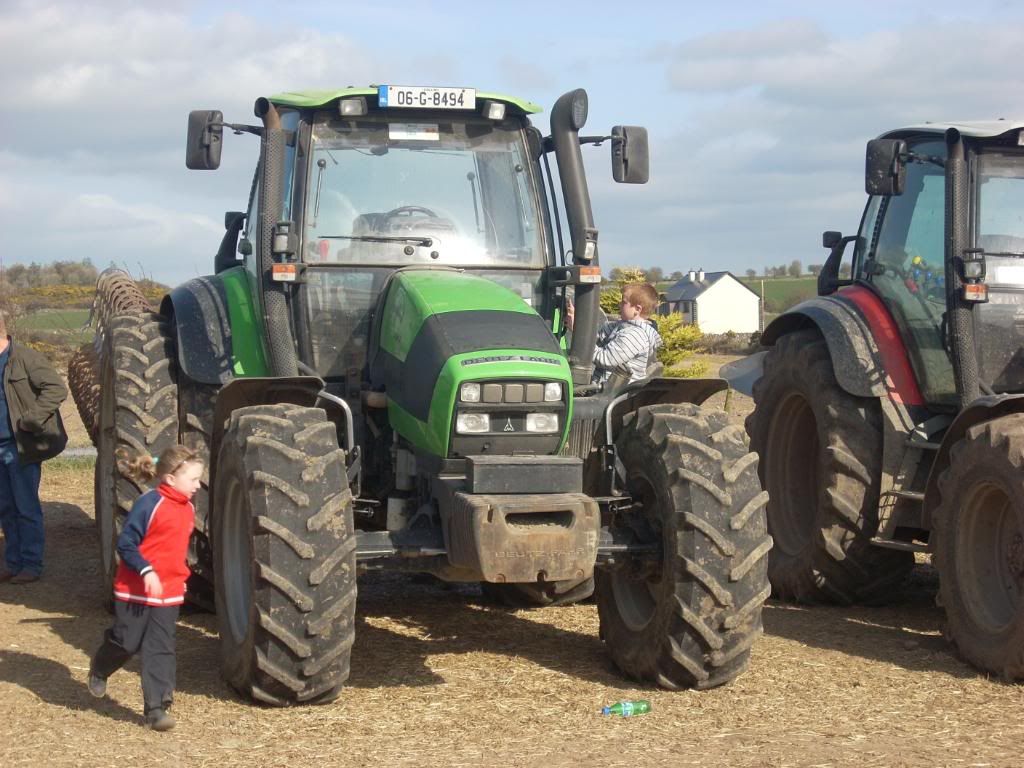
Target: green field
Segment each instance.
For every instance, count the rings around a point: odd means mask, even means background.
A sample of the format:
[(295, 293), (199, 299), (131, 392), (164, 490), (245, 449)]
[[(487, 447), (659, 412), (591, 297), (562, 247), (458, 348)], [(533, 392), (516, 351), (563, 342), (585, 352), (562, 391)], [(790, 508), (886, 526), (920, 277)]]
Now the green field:
[(79, 309), (51, 309), (36, 311), (17, 319), (15, 326), (15, 333), (28, 334), (32, 339), (60, 346), (76, 346), (93, 340), (95, 331), (93, 327), (84, 328), (89, 316), (89, 310)]
[(89, 317), (89, 309), (70, 309), (68, 310), (43, 310), (32, 313), (18, 320), (19, 327), (25, 330), (67, 330), (78, 331), (82, 329)]
[[(817, 291), (817, 278), (813, 276), (795, 278), (763, 278), (765, 307), (766, 312), (778, 313), (804, 300), (814, 297)], [(762, 278), (738, 278), (745, 284), (761, 296)]]

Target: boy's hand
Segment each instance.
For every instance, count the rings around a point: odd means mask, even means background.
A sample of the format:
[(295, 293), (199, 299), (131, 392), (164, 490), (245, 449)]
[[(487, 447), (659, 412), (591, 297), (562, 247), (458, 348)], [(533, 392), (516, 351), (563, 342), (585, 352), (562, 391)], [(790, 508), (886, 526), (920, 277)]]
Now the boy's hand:
[(159, 577), (155, 571), (150, 571), (143, 576), (145, 591), (150, 596), (156, 598), (162, 597), (163, 593), (162, 583)]
[(567, 328), (571, 331), (574, 330), (575, 309), (573, 301), (571, 299), (567, 299), (566, 308), (566, 315), (565, 319)]

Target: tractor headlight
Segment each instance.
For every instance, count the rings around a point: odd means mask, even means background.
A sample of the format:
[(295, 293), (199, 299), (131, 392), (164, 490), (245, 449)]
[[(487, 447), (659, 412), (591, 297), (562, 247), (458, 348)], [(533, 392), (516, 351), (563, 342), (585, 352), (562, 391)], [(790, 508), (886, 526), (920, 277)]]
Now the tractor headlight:
[(559, 430), (557, 413), (531, 413), (526, 415), (526, 420), (525, 424), (527, 432), (540, 433), (553, 433)]
[(481, 413), (471, 413), (458, 413), (456, 420), (456, 432), (462, 434), (485, 433), (490, 431), (490, 418), (489, 414)]
[(475, 403), (480, 402), (481, 394), (481, 386), (479, 383), (471, 382), (462, 384), (460, 390), (460, 399), (462, 402)]
[(544, 385), (544, 402), (556, 402), (562, 400), (562, 386), (560, 382), (549, 382)]

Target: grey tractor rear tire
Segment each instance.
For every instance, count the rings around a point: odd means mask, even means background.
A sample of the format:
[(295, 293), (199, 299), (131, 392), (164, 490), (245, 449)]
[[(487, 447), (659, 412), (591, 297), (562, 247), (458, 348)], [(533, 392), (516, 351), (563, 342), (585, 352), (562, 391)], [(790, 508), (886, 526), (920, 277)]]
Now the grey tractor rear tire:
[(976, 667), (1007, 680), (1024, 680), (1024, 414), (1013, 414), (972, 427), (951, 449), (949, 466), (939, 478), (940, 501), (934, 513), (935, 563), (940, 575), (940, 596), (947, 615), (947, 635), (964, 658)]
[(200, 488), (192, 499), (195, 510), (194, 530), (189, 543), (187, 559), (192, 573), (188, 582), (187, 598), (193, 604), (210, 611), (215, 610), (213, 556), (210, 537), (209, 514), (210, 443), (213, 430), (214, 409), (219, 387), (196, 383), (182, 373), (179, 377), (179, 419), (182, 444), (198, 453), (205, 463)]
[(80, 346), (68, 361), (68, 387), (71, 392), (83, 425), (86, 429), (94, 446), (96, 445), (98, 436), (98, 416), (101, 398), (99, 360), (93, 343), (88, 343)]
[(219, 449), (214, 475), (213, 533), (216, 600), (224, 677), (242, 695), (272, 705), (327, 702), (335, 698), (349, 675), (356, 599), (355, 537), (351, 493), (347, 483), (344, 454), (338, 447), (336, 428), (321, 409), (282, 404), (242, 407), (232, 414)]
[(628, 416), (615, 445), (624, 473), (623, 484), (633, 500), (635, 511), (615, 520), (612, 525), (628, 527), (639, 537), (661, 545), (659, 562), (637, 560), (612, 570), (598, 569), (595, 578), (601, 633), (615, 664), (628, 675), (669, 689), (714, 687), (729, 682), (747, 668), (751, 647), (762, 632), (762, 606), (769, 593), (766, 562), (772, 539), (767, 535), (764, 509), (767, 498), (757, 479), (757, 456), (749, 451), (742, 427), (732, 425), (724, 412), (684, 404), (647, 406)]
[(150, 313), (117, 315), (109, 319), (104, 334), (106, 348), (101, 359), (101, 386), (99, 412), (97, 419), (97, 456), (94, 488), (95, 512), (99, 536), (101, 571), (106, 600), (110, 598), (113, 579), (118, 563), (116, 545), (125, 517), (137, 498), (147, 487), (122, 475), (116, 468), (115, 451), (122, 447), (139, 454), (156, 455), (177, 443), (178, 433), (176, 372), (173, 333), (164, 318)]
[(765, 358), (763, 375), (754, 385), (755, 410), (746, 421), (752, 447), (760, 456), (759, 474), (770, 499), (767, 507), (768, 527), (775, 543), (769, 562), (769, 576), (775, 598), (810, 603), (880, 602), (890, 597), (914, 564), (912, 553), (874, 547), (870, 541), (877, 532), (882, 453), (882, 416), (877, 399), (856, 397), (846, 392), (837, 384), (827, 343), (816, 330), (801, 330), (781, 337)]

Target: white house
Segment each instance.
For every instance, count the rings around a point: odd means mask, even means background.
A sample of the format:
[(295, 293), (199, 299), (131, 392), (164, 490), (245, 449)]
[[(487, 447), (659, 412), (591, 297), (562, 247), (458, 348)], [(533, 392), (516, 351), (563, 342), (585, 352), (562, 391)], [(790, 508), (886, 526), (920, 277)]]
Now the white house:
[(760, 330), (760, 296), (728, 271), (708, 272), (691, 270), (688, 275), (665, 291), (665, 299), (659, 310), (662, 314), (681, 312), (686, 322), (697, 324), (704, 333), (719, 334), (731, 331), (737, 333), (752, 333)]

